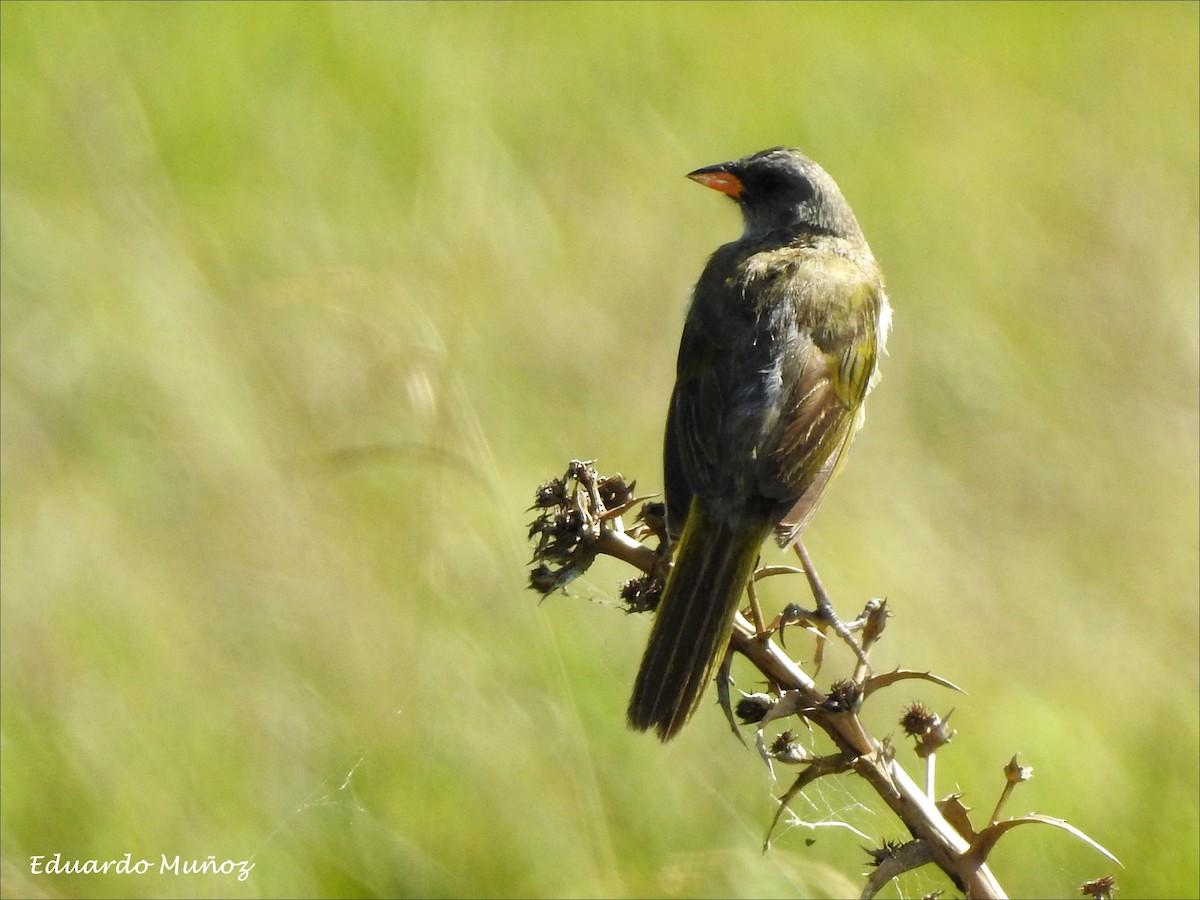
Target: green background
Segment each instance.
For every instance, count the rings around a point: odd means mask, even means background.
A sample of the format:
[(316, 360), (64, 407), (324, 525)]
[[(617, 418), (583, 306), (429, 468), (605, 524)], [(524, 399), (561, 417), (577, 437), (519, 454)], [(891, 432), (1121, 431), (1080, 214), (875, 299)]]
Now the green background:
[[(938, 793), (957, 791), (986, 818), (1014, 751), (1036, 771), (1005, 812), (1061, 815), (1114, 851), (1124, 870), (1053, 828), (1020, 829), (998, 845), (993, 870), (1013, 896), (1075, 896), (1081, 881), (1115, 871), (1121, 898), (1198, 896), (1198, 861), (1198, 5), (1190, 4), (35, 4), (5, 1), (2, 14), (2, 877), (5, 896), (857, 896), (867, 840), (838, 827), (791, 828), (760, 854), (775, 786), (711, 706), (669, 747), (624, 729), (624, 706), (650, 621), (621, 614), (613, 597), (625, 570), (607, 563), (543, 604), (525, 587), (533, 488), (582, 456), (658, 490), (661, 429), (687, 295), (709, 252), (740, 229), (732, 204), (682, 178), (686, 171), (777, 144), (799, 145), (839, 179), (887, 275), (896, 326), (856, 452), (810, 529), (809, 548), (843, 613), (884, 594), (895, 611), (875, 664), (933, 669), (970, 692), (895, 687), (867, 705), (869, 727), (898, 740), (901, 708), (916, 697), (953, 716), (959, 735), (939, 757)], [(33, 876), (28, 857), (57, 852), (70, 859), (254, 858), (252, 877)], [(795, 810), (808, 823), (847, 821), (875, 842), (905, 833), (851, 778), (823, 780)], [(948, 886), (935, 872), (887, 889), (910, 897)], [(803, 598), (795, 582), (772, 585), (770, 604)], [(807, 657), (813, 644), (797, 632), (788, 648)], [(832, 649), (823, 682), (848, 662)]]

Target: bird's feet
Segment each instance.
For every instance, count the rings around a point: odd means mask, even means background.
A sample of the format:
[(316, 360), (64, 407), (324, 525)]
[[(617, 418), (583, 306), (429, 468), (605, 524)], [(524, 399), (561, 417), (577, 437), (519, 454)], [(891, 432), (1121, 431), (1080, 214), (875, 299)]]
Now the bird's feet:
[[(785, 624), (802, 622), (816, 630), (823, 636), (830, 627), (854, 652), (859, 661), (854, 674), (854, 681), (860, 681), (872, 672), (866, 650), (853, 635), (853, 631), (864, 631), (872, 618), (873, 603), (877, 609), (881, 601), (871, 601), (858, 618), (848, 625), (839, 618), (802, 542), (797, 540), (794, 547), (813, 594), (817, 609), (810, 612), (793, 603), (786, 608), (781, 618)], [(818, 672), (823, 658), (824, 641), (820, 641), (814, 654), (814, 664)], [(871, 643), (883, 626), (877, 625), (871, 638)]]

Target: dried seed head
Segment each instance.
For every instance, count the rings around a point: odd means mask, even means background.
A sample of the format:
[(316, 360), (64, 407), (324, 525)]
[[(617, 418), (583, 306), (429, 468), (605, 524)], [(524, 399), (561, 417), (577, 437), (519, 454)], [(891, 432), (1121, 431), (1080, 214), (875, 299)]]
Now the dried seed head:
[(913, 702), (906, 709), (900, 723), (906, 734), (916, 737), (922, 736), (937, 724), (939, 720), (936, 714), (919, 702)]
[(1030, 780), (1033, 776), (1033, 766), (1021, 766), (1018, 762), (1017, 757), (1015, 754), (1011, 761), (1006, 765), (1004, 770), (1007, 782), (1010, 784), (1015, 784)]
[(620, 598), (628, 612), (635, 613), (651, 611), (656, 608), (661, 598), (663, 587), (662, 582), (650, 575), (639, 576), (623, 582), (620, 591)]
[(606, 510), (611, 510), (624, 505), (633, 498), (633, 492), (636, 482), (627, 485), (621, 474), (617, 473), (610, 476), (602, 477), (597, 483), (597, 490), (600, 498)]
[(552, 478), (539, 486), (535, 493), (535, 503), (531, 509), (552, 507), (564, 503), (567, 499), (566, 483), (560, 478)]
[(861, 705), (863, 697), (861, 686), (853, 681), (847, 679), (843, 679), (833, 683), (826, 700), (821, 707), (829, 712), (857, 712)]
[(901, 846), (900, 842), (884, 841), (883, 845), (879, 848), (863, 848), (870, 858), (872, 866), (877, 867), (892, 857)]
[(777, 701), (769, 695), (762, 693), (754, 694), (744, 694), (735, 707), (736, 716), (745, 724), (750, 724), (760, 722)]
[(665, 539), (666, 533), (666, 504), (661, 501), (647, 501), (641, 505), (640, 510), (635, 521), (642, 523), (654, 534), (661, 539)]
[(772, 743), (771, 748), (772, 753), (777, 753), (783, 751), (796, 740), (796, 734), (790, 730), (786, 730), (779, 734)]
[(930, 712), (926, 711), (931, 718), (925, 730), (917, 735), (916, 754), (921, 758), (926, 758), (951, 741), (957, 732), (948, 726), (948, 720), (953, 711), (952, 709), (944, 719)]
[(783, 764), (798, 764), (811, 761), (813, 756), (797, 741), (795, 733), (790, 730), (784, 730), (772, 743), (770, 749), (770, 756)]
[(530, 571), (530, 588), (544, 595), (548, 595), (559, 587), (559, 574), (544, 564), (540, 564)]
[(1081, 886), (1080, 894), (1102, 900), (1111, 900), (1116, 888), (1116, 877), (1109, 875), (1086, 882)]

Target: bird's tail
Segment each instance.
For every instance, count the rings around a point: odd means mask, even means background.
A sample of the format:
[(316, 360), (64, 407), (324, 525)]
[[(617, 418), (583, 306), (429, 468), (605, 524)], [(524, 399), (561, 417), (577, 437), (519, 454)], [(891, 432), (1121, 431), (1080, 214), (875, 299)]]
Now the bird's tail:
[(653, 727), (662, 741), (670, 739), (692, 716), (726, 649), (741, 595), (752, 573), (762, 542), (771, 531), (771, 522), (755, 517), (714, 517), (697, 498), (690, 509), (636, 680), (628, 711), (629, 725), (640, 731)]

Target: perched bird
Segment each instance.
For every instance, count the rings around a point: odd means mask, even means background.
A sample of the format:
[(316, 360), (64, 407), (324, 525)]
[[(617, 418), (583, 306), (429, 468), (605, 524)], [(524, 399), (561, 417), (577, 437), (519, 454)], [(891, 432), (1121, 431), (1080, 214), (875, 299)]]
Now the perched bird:
[(667, 416), (664, 451), (667, 527), (675, 554), (627, 711), (631, 728), (654, 729), (663, 741), (673, 737), (692, 715), (726, 650), (740, 599), (755, 566), (763, 540), (773, 532), (783, 548), (797, 541), (846, 455), (863, 419), (863, 402), (874, 381), (891, 319), (881, 274), (852, 211), (831, 176), (795, 149), (774, 148), (734, 161), (695, 170), (687, 176), (736, 200), (744, 218), (744, 234), (713, 253), (696, 285), (680, 343), (676, 379)]

